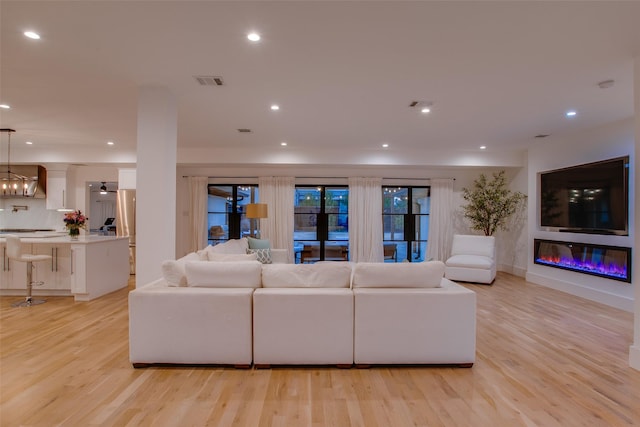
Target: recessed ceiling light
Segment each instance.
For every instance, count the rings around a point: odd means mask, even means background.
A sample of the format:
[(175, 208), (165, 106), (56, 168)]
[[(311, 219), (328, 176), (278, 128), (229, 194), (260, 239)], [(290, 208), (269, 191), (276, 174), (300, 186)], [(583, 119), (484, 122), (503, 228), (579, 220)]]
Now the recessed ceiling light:
[(25, 144), (29, 145), (33, 145), (33, 142), (31, 141), (25, 141)]
[(272, 105), (271, 105), (270, 109), (274, 111), (278, 111), (280, 109), (279, 105), (274, 104)]
[(577, 115), (577, 112), (573, 110), (569, 111), (567, 111), (566, 114), (567, 117), (573, 117)]
[(384, 148), (388, 148), (389, 146), (389, 144), (387, 143), (383, 143), (382, 146)]
[(33, 39), (40, 39), (40, 35), (32, 31), (25, 31), (24, 34), (27, 37)]
[(0, 108), (6, 109), (10, 109), (11, 107), (7, 104), (0, 104)]
[(252, 32), (247, 35), (248, 40), (253, 41), (251, 42), (256, 42), (260, 40), (261, 38), (261, 37), (258, 33)]
[(114, 146), (114, 142), (112, 141), (108, 141), (107, 144), (108, 145), (112, 146), (113, 144)]
[(487, 147), (483, 145), (479, 147), (481, 150), (485, 150)]
[(424, 107), (421, 109), (421, 113), (425, 114), (430, 112), (431, 111), (430, 107)]
[(284, 141), (279, 144), (282, 146), (287, 146), (288, 145), (286, 141), (285, 143)]

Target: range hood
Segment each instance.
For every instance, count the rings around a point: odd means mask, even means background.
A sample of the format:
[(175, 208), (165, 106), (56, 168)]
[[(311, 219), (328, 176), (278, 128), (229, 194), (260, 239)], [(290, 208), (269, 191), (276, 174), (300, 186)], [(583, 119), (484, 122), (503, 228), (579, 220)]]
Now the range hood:
[[(0, 170), (0, 198), (36, 198), (41, 199), (46, 198), (46, 185), (47, 179), (46, 174), (46, 170), (43, 166), (37, 165), (11, 165), (11, 175), (6, 169)], [(17, 182), (16, 179), (20, 180), (23, 188), (13, 189), (12, 186)]]

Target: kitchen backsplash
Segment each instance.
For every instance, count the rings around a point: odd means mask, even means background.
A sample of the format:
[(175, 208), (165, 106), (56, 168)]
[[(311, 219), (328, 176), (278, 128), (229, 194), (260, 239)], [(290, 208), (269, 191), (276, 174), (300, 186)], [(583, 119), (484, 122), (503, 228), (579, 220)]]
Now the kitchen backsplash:
[[(65, 225), (63, 221), (64, 213), (53, 210), (47, 210), (45, 199), (28, 199), (4, 199), (0, 200), (0, 207), (4, 207), (4, 211), (0, 211), (0, 229), (50, 229), (58, 231), (65, 231)], [(19, 207), (14, 212), (14, 206)], [(22, 208), (26, 206), (26, 211)]]

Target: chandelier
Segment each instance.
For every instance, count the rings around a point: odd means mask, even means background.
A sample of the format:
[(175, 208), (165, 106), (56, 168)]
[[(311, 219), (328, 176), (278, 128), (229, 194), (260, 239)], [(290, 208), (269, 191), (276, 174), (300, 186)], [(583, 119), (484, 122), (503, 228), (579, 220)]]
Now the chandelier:
[(10, 157), (11, 151), (11, 133), (15, 132), (15, 129), (3, 128), (0, 131), (7, 134), (7, 161), (6, 166), (0, 170), (0, 195), (2, 196), (9, 197), (26, 196), (29, 186), (29, 182), (34, 179), (12, 172), (11, 169)]

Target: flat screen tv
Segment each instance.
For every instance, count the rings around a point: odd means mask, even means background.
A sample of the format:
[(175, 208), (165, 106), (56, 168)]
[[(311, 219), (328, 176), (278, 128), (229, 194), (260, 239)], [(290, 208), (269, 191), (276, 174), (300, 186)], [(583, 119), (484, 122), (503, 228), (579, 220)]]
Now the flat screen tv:
[(628, 235), (628, 219), (629, 197), (628, 192), (629, 156), (617, 158), (555, 170), (540, 173), (540, 226), (555, 231), (577, 232), (582, 233)]

